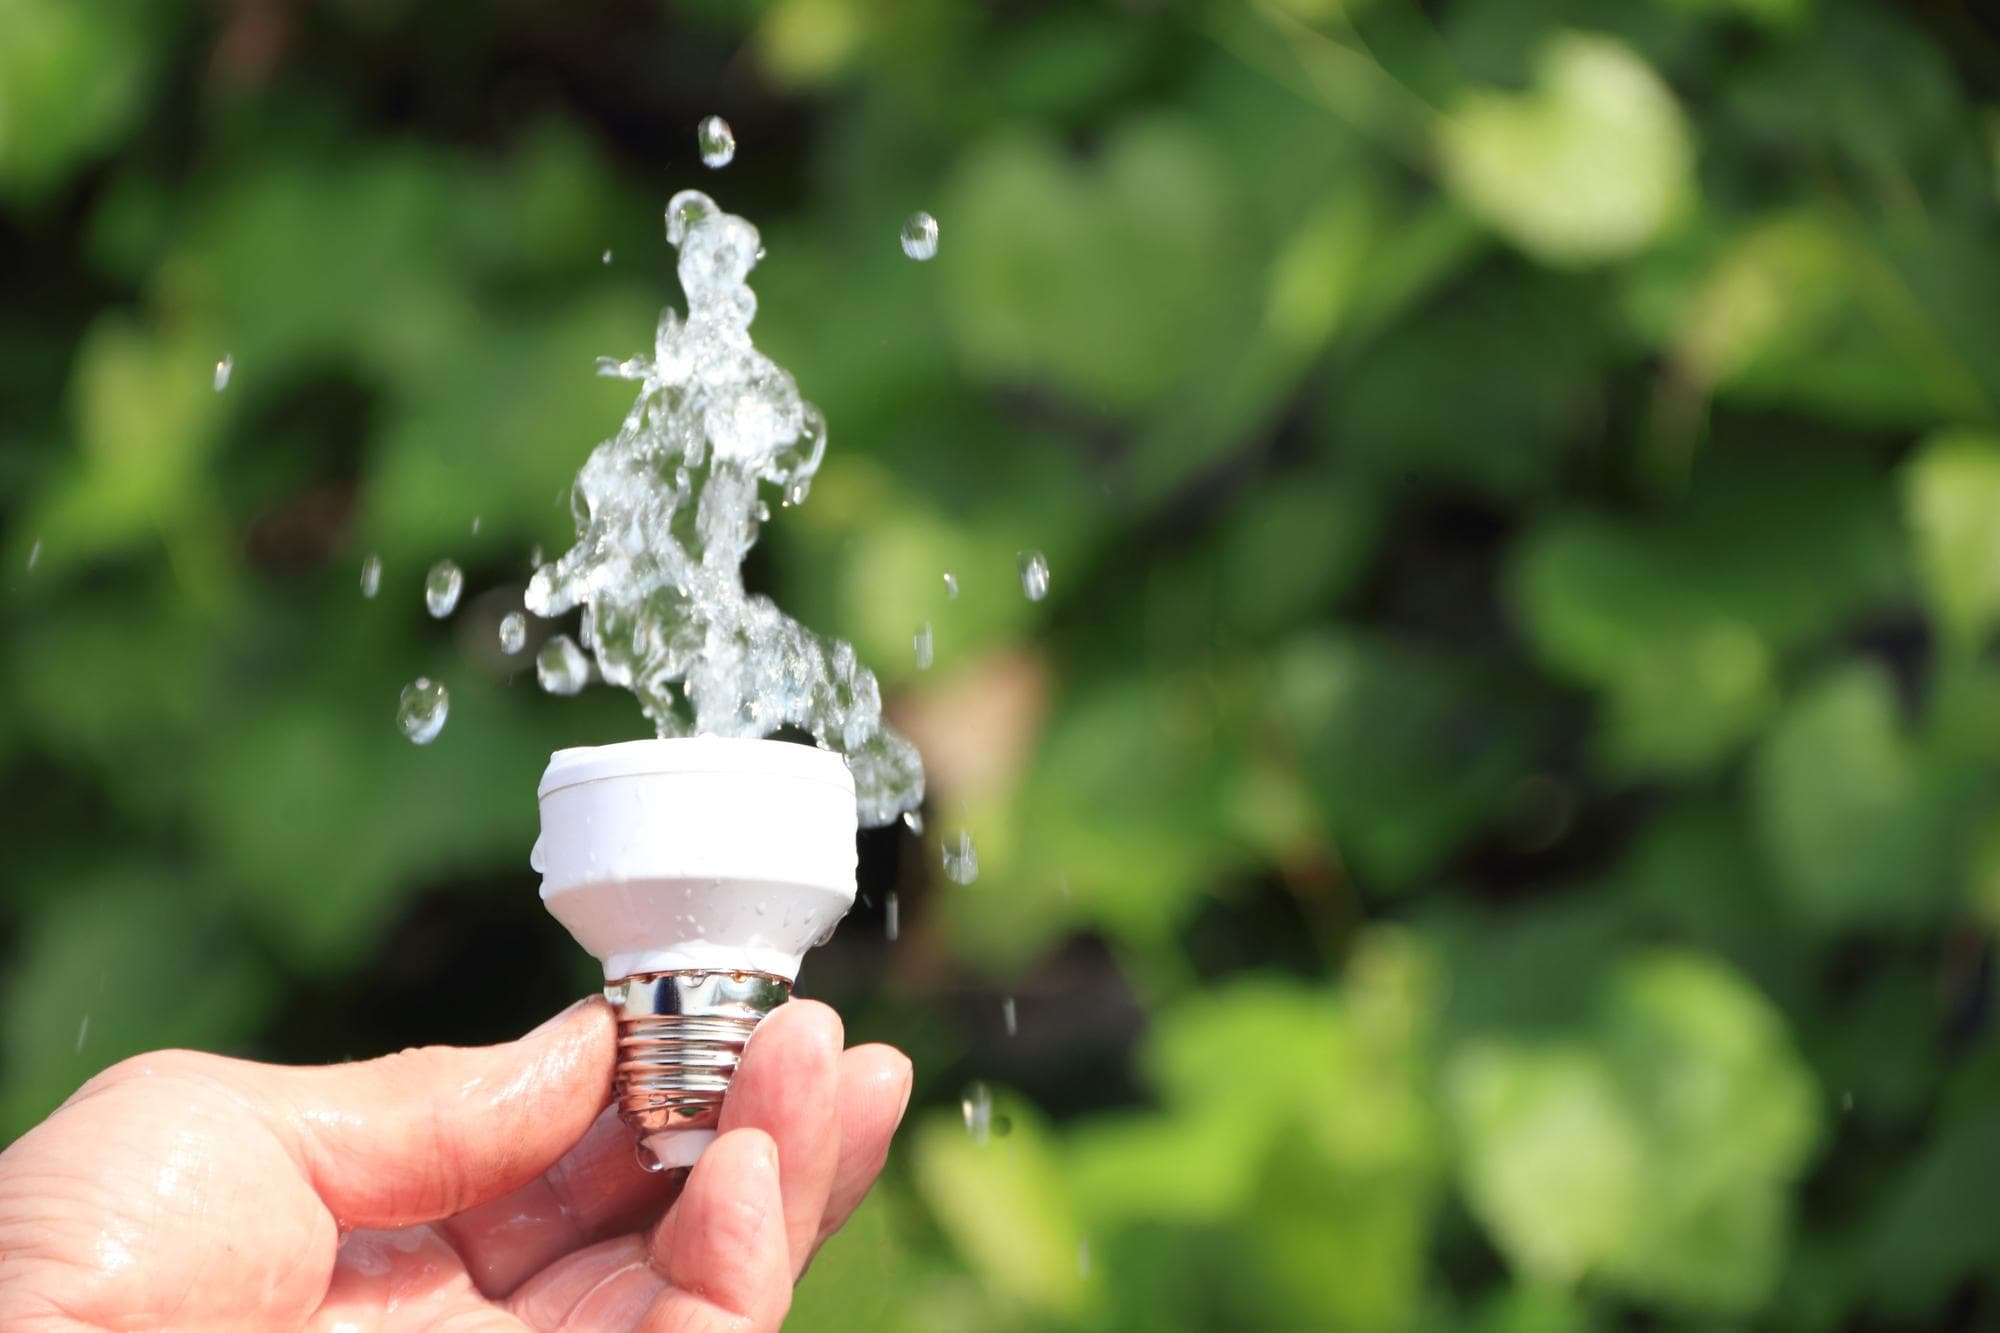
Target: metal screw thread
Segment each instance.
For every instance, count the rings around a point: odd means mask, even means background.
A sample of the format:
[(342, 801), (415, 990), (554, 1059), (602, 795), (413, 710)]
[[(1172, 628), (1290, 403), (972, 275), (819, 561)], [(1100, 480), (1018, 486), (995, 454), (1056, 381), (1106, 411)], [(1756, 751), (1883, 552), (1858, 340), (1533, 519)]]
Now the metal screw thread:
[(619, 1058), (615, 1086), (621, 1117), (642, 1134), (682, 1128), (713, 1128), (742, 1052), (759, 1020), (744, 1018), (647, 1015), (619, 1021)]
[(749, 972), (675, 972), (646, 974), (613, 983), (605, 992), (618, 1011), (619, 1053), (613, 1088), (621, 1117), (641, 1138), (671, 1130), (715, 1129), (727, 1090), (747, 1042), (763, 1017), (789, 997), (790, 983), (781, 977)]

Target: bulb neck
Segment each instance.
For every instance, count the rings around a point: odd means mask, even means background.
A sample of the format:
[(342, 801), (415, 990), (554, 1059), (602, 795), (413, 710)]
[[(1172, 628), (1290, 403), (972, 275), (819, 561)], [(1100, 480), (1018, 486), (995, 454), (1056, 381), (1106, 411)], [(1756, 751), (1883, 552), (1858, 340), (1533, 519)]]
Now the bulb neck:
[[(759, 1022), (790, 998), (792, 983), (782, 976), (760, 972), (687, 970), (638, 974), (607, 984), (605, 994), (616, 1010), (620, 1045), (613, 1090), (622, 1120), (639, 1136), (641, 1163), (652, 1169), (689, 1164), (717, 1127), (722, 1104), (744, 1048)], [(700, 1134), (677, 1149), (670, 1136)]]

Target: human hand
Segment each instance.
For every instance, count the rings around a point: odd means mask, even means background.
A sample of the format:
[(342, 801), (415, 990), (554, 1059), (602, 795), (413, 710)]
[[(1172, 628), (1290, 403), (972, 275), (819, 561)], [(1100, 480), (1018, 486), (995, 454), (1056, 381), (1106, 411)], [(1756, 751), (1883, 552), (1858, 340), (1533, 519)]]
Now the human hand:
[(137, 1057), (110, 1068), (0, 1155), (0, 1328), (23, 1331), (113, 1329), (525, 1330), (558, 1328), (748, 1333), (778, 1328), (815, 1248), (845, 1221), (877, 1176), (910, 1094), (910, 1063), (895, 1049), (873, 1044), (844, 1051), (841, 1021), (824, 1004), (793, 1000), (761, 1024), (743, 1057), (716, 1137), (674, 1198), (676, 1178), (639, 1167), (631, 1133), (605, 1105), (616, 1053), (612, 1009), (593, 998), (518, 1041), (485, 1049), (427, 1048), (344, 1066), (288, 1069), (179, 1050)]

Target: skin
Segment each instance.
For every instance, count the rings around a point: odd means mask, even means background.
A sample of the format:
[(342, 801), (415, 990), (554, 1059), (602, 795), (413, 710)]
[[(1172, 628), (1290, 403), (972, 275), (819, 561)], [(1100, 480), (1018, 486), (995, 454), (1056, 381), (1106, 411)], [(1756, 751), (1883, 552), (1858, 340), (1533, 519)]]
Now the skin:
[(781, 1326), (794, 1285), (819, 1245), (846, 1220), (879, 1173), (911, 1092), (910, 1062), (889, 1046), (844, 1047), (841, 1022), (824, 1004), (794, 1000), (762, 1024), (744, 1054), (716, 1139), (689, 1174), (650, 1174), (638, 1167), (631, 1135), (606, 1105), (616, 1050), (611, 1008), (593, 998), (518, 1041), (487, 1048), (422, 1048), (363, 1063), (321, 1068), (284, 1068), (177, 1050), (136, 1057), (105, 1071), (0, 1156), (0, 1328), (30, 1333), (147, 1329), (452, 1330), (661, 1330), (673, 1333), (759, 1333)]

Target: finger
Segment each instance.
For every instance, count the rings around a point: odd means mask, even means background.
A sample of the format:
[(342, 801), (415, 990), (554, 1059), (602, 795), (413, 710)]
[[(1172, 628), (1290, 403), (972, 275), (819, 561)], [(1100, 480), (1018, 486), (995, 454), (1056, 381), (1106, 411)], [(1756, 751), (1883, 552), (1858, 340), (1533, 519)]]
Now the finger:
[(267, 1070), (263, 1077), (304, 1175), (342, 1227), (395, 1228), (442, 1218), (505, 1194), (546, 1170), (580, 1139), (608, 1098), (615, 1048), (614, 1022), (608, 1004), (592, 998), (518, 1041), (485, 1048), (424, 1048), (366, 1062), (325, 1068)]
[(570, 1254), (526, 1282), (506, 1303), (510, 1311), (535, 1329), (620, 1330), (637, 1328), (668, 1289), (665, 1280), (652, 1264), (646, 1236), (628, 1234)]
[(699, 1158), (678, 1201), (652, 1235), (651, 1250), (654, 1266), (667, 1283), (642, 1328), (677, 1333), (767, 1333), (778, 1329), (791, 1303), (793, 1272), (781, 1180), (781, 1147), (757, 1128), (724, 1131)]
[(841, 1128), (838, 1111), (840, 1056), (844, 1039), (841, 1021), (831, 1008), (815, 1001), (795, 1000), (783, 1006), (762, 1022), (745, 1050), (720, 1117), (720, 1130), (750, 1127), (762, 1130), (776, 1143), (792, 1274), (802, 1272), (815, 1244), (840, 1155)]
[(839, 1155), (828, 1200), (818, 1228), (814, 1250), (843, 1225), (873, 1184), (885, 1164), (893, 1136), (907, 1108), (914, 1082), (911, 1061), (892, 1046), (869, 1044), (847, 1051), (841, 1060), (838, 1102), (841, 1128)]
[(486, 1303), (472, 1287), (455, 1253), (433, 1227), (423, 1226), (391, 1231), (356, 1230), (342, 1239), (323, 1302), (305, 1325), (316, 1333), (352, 1332), (365, 1327), (380, 1333), (409, 1333), (447, 1329), (460, 1333), (528, 1333), (526, 1324)]
[(606, 1107), (575, 1147), (539, 1178), (499, 1198), (441, 1222), (480, 1290), (490, 1297), (502, 1297), (560, 1257), (612, 1234), (647, 1230), (677, 1193), (685, 1172), (648, 1172), (638, 1164), (633, 1131), (621, 1121), (615, 1107)]

